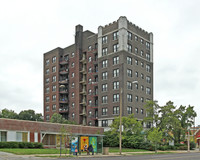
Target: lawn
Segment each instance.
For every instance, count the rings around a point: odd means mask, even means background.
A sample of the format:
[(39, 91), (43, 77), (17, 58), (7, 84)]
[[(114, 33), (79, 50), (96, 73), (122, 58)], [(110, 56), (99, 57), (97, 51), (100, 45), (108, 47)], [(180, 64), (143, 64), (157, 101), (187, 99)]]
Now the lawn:
[[(60, 154), (60, 150), (58, 149), (17, 149), (13, 148), (15, 149), (0, 149), (0, 151), (12, 153), (19, 155), (25, 155), (40, 154)], [(66, 150), (62, 150), (61, 153), (64, 154), (66, 153)], [(69, 152), (70, 151), (67, 151), (67, 155)]]
[[(40, 154), (60, 154), (60, 150), (58, 149), (0, 149), (0, 151), (12, 153), (19, 155), (25, 155)], [(122, 148), (122, 152), (148, 152), (148, 150), (138, 149)], [(119, 148), (110, 147), (109, 150), (110, 153), (119, 153)], [(69, 150), (66, 152), (67, 151), (63, 149), (61, 153), (63, 154), (67, 153), (68, 154), (69, 154)]]

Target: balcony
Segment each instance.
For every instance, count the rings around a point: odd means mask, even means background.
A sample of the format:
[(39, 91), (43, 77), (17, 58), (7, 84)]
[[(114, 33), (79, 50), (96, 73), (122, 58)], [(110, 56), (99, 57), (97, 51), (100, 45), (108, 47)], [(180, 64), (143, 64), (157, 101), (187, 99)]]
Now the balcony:
[(59, 84), (67, 84), (68, 83), (68, 79), (64, 79), (66, 80), (61, 80), (60, 79)]
[(59, 113), (67, 113), (69, 111), (68, 108), (59, 108)]
[(68, 59), (60, 59), (60, 64), (63, 65), (68, 64), (69, 60), (68, 62)]
[(59, 103), (64, 104), (68, 103), (68, 99), (66, 98), (60, 98), (59, 101)]
[(62, 75), (66, 74), (70, 71), (67, 69), (61, 69), (59, 73)]
[(86, 79), (84, 78), (82, 79), (81, 80), (79, 83), (86, 83)]
[(86, 74), (86, 68), (84, 66), (80, 71), (81, 73)]
[(65, 88), (60, 88), (59, 91), (60, 94), (67, 94), (68, 92), (69, 91)]
[(83, 55), (81, 60), (80, 58), (80, 62), (86, 63), (86, 55)]
[(82, 94), (86, 95), (86, 90), (84, 89), (79, 93)]
[(80, 104), (85, 105), (86, 105), (86, 101), (84, 100), (80, 102)]

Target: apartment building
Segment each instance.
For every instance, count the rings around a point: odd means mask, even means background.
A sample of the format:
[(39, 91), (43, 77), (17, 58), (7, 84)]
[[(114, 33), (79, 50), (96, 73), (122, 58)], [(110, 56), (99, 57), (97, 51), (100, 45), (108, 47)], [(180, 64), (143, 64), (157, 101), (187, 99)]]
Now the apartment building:
[(108, 127), (112, 122), (115, 117), (119, 115), (120, 96), (122, 96), (122, 115), (127, 116), (133, 113), (138, 120), (142, 120), (146, 115), (144, 107), (146, 100), (153, 100), (153, 34), (147, 32), (128, 21), (126, 17), (121, 17), (116, 21), (103, 27), (101, 26), (98, 27), (98, 34), (87, 30), (83, 32), (83, 26), (77, 24), (76, 28), (75, 43), (72, 45), (65, 48), (57, 48), (44, 54), (44, 117), (45, 121), (49, 121), (53, 113), (59, 113), (65, 118), (69, 120), (75, 121), (79, 124), (93, 126), (97, 126)]

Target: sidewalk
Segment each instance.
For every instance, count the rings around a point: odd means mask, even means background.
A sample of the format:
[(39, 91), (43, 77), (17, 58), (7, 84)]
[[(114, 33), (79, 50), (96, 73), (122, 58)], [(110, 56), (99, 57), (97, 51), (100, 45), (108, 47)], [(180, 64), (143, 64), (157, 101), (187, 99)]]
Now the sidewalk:
[[(76, 155), (78, 156), (71, 154), (62, 154), (61, 157), (65, 157), (66, 156), (68, 157), (69, 156), (82, 158), (80, 157), (97, 157), (95, 158), (100, 157), (111, 157), (126, 156), (130, 156), (136, 154), (142, 154), (155, 153), (155, 151), (148, 151), (144, 152), (122, 152), (121, 156), (118, 152), (114, 153), (110, 153), (107, 155), (100, 154), (100, 153), (92, 155), (93, 154), (88, 155), (85, 153), (80, 154), (82, 155)], [(47, 157), (55, 156), (59, 157), (61, 155), (59, 154), (36, 154), (31, 156)], [(163, 152), (179, 153), (187, 153), (187, 151), (185, 150), (180, 150), (172, 151), (174, 150), (170, 150), (168, 151), (158, 151), (158, 153)], [(192, 150), (189, 152), (200, 152), (199, 149), (195, 149), (197, 150)], [(30, 156), (32, 155), (28, 155)]]

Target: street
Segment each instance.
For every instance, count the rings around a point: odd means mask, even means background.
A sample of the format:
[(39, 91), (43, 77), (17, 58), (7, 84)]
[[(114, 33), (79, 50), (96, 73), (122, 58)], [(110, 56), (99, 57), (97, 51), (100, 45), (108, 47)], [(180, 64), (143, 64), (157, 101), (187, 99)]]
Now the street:
[(96, 160), (103, 160), (101, 159), (110, 160), (199, 160), (200, 158), (200, 152), (182, 153), (163, 154), (153, 155), (142, 155), (116, 156), (107, 156), (97, 157), (98, 156), (91, 157), (93, 156), (86, 157), (80, 156), (72, 158), (68, 157), (62, 158), (55, 158), (41, 157), (37, 157), (25, 155), (16, 155), (8, 153), (2, 152), (0, 152), (0, 160), (67, 160), (76, 160), (74, 159), (89, 160), (93, 159)]

